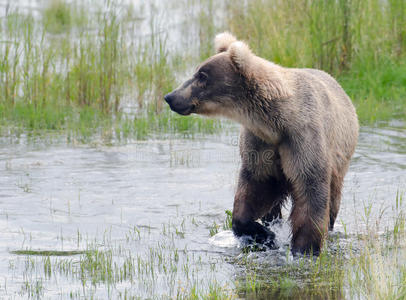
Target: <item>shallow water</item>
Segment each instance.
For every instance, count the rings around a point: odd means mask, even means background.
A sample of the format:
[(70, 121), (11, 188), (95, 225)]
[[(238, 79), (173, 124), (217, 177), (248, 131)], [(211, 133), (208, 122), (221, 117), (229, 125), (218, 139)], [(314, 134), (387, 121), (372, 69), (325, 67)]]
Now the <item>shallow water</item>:
[[(210, 277), (220, 283), (232, 286), (235, 278), (239, 276), (239, 268), (232, 262), (241, 254), (239, 243), (230, 232), (222, 230), (211, 239), (209, 232), (212, 223), (222, 224), (225, 219), (225, 210), (232, 208), (236, 177), (239, 165), (238, 148), (238, 127), (233, 127), (225, 135), (208, 137), (138, 141), (116, 146), (67, 146), (63, 144), (32, 143), (23, 138), (12, 142), (6, 138), (0, 139), (0, 167), (2, 171), (0, 203), (0, 295), (18, 298), (19, 293), (26, 294), (25, 283), (40, 281), (42, 285), (41, 295), (67, 297), (70, 291), (84, 291), (83, 283), (73, 276), (59, 273), (47, 278), (42, 267), (26, 267), (31, 261), (26, 257), (34, 257), (35, 264), (42, 266), (43, 257), (12, 254), (16, 250), (52, 250), (121, 249), (147, 260), (152, 248), (163, 247), (166, 254), (176, 249), (183, 250), (174, 281), (159, 277), (149, 287), (142, 284), (137, 287), (132, 280), (123, 280), (113, 288), (101, 280), (96, 286), (84, 284), (91, 294), (100, 297), (118, 295), (120, 289), (130, 291), (136, 295), (174, 295), (184, 279), (185, 288), (191, 280), (202, 282)], [(402, 123), (382, 128), (362, 127), (359, 143), (346, 179), (341, 208), (335, 230), (339, 232), (359, 232), (366, 226), (379, 226), (378, 230), (383, 230), (392, 223), (396, 194), (406, 189), (406, 132)], [(286, 250), (289, 243), (289, 225), (285, 223), (274, 228), (281, 249), (266, 253), (267, 260), (277, 264), (286, 262)], [(140, 237), (129, 237), (135, 225), (140, 232)], [(188, 261), (194, 273), (185, 275), (184, 269)], [(139, 277), (136, 283), (148, 279)], [(81, 255), (72, 257), (79, 261)], [(119, 261), (121, 256), (114, 254)]]
[[(67, 0), (66, 2), (70, 4), (74, 4), (79, 8), (83, 8), (88, 12), (94, 12), (100, 10), (105, 11), (114, 6), (118, 10), (120, 17), (131, 11), (132, 13), (132, 21), (130, 22), (128, 39), (134, 41), (150, 42), (151, 36), (160, 36), (165, 44), (166, 49), (170, 52), (175, 53), (181, 52), (184, 57), (188, 55), (195, 54), (199, 51), (202, 33), (200, 31), (205, 24), (201, 23), (199, 18), (206, 17), (204, 21), (213, 23), (217, 27), (221, 28), (224, 17), (223, 7), (226, 3), (218, 2), (214, 7), (211, 0), (204, 1), (198, 0), (150, 0), (146, 1), (130, 0), (111, 1), (101, 0)], [(0, 19), (13, 12), (25, 14), (29, 14), (35, 18), (41, 20), (42, 12), (52, 1), (46, 0), (0, 0)]]

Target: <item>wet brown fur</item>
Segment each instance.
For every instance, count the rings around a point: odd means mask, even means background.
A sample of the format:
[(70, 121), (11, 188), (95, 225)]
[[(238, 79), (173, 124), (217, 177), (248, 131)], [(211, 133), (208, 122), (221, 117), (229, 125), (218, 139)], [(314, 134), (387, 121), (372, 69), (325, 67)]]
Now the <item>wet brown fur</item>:
[(240, 139), (240, 150), (242, 163), (233, 210), (233, 230), (238, 235), (249, 234), (261, 241), (268, 232), (255, 220), (262, 218), (266, 221), (281, 217), (281, 206), (288, 196), (292, 197), (292, 209), (290, 217), (292, 228), (292, 251), (297, 252), (319, 252), (328, 229), (332, 229), (339, 210), (343, 180), (356, 145), (358, 134), (358, 122), (354, 107), (349, 98), (336, 81), (328, 74), (320, 70), (286, 68), (279, 66), (254, 55), (245, 43), (238, 41), (229, 33), (224, 33), (217, 36), (215, 42), (217, 54), (201, 64), (193, 78), (165, 98), (174, 110), (183, 114), (196, 113), (206, 115), (220, 115), (234, 120), (242, 124)]

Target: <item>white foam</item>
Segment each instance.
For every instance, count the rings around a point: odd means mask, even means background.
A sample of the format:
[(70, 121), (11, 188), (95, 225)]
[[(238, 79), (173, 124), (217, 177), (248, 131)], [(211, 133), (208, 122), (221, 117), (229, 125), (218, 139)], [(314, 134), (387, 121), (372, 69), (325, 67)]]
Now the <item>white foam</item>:
[(216, 246), (226, 248), (231, 248), (236, 247), (240, 244), (239, 243), (238, 239), (236, 238), (231, 230), (227, 230), (219, 232), (217, 234), (213, 236), (209, 239), (209, 243)]

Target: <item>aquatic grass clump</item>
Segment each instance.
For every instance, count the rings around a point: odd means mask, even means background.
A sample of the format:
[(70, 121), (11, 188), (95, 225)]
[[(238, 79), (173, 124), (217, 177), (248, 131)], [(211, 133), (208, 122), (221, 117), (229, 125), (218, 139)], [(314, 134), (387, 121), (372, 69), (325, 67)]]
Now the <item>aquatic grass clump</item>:
[[(151, 240), (151, 232), (135, 228), (129, 229), (125, 240), (115, 240), (111, 235), (111, 231), (107, 230), (101, 239), (89, 240), (82, 238), (82, 234), (78, 233), (78, 247), (84, 246), (86, 250), (53, 251), (49, 250), (43, 251), (30, 249), (13, 251), (19, 257), (17, 263), (10, 264), (14, 272), (21, 269), (24, 281), (19, 292), (21, 296), (33, 297), (32, 293), (36, 290), (35, 296), (42, 297), (49, 295), (48, 284), (55, 284), (61, 287), (60, 293), (61, 297), (68, 297), (72, 295), (79, 297), (119, 299), (145, 298), (164, 299), (170, 298), (179, 299), (235, 299), (231, 284), (214, 280), (214, 275), (217, 270), (215, 263), (207, 271), (201, 254), (194, 253), (185, 247), (180, 248), (178, 242), (184, 238), (182, 233), (186, 230), (184, 218), (179, 225), (171, 222), (162, 224), (161, 241)], [(42, 289), (34, 290), (35, 282), (42, 282)], [(63, 289), (61, 282), (70, 282), (68, 290)], [(102, 296), (98, 293), (103, 289)]]
[[(146, 38), (141, 36), (139, 30), (141, 19), (134, 17), (139, 13), (132, 7), (117, 5), (110, 1), (89, 8), (60, 0), (49, 1), (41, 19), (36, 19), (29, 15), (22, 14), (17, 11), (8, 13), (0, 22), (2, 35), (5, 39), (0, 45), (0, 98), (2, 118), (2, 126), (17, 127), (35, 131), (48, 130), (63, 130), (72, 136), (93, 135), (98, 125), (103, 132), (114, 130), (118, 137), (134, 138), (145, 137), (154, 133), (148, 130), (166, 133), (179, 130), (194, 132), (212, 127), (211, 132), (217, 130), (217, 122), (204, 119), (192, 118), (183, 120), (173, 116), (169, 117), (163, 105), (163, 96), (176, 86), (176, 75), (185, 70), (185, 64), (180, 63), (178, 54), (170, 54), (167, 49), (165, 32), (159, 32), (153, 16), (150, 21), (152, 34)], [(123, 99), (138, 104), (133, 113), (128, 114), (123, 112)], [(82, 115), (90, 115), (94, 116), (83, 118)], [(145, 126), (148, 121), (153, 124)], [(123, 128), (126, 132), (119, 132)]]
[(98, 31), (96, 35), (89, 32), (84, 33), (72, 41), (72, 36), (68, 33), (61, 38), (52, 38), (48, 36), (43, 26), (29, 16), (20, 15), (6, 16), (6, 24), (12, 24), (4, 27), (4, 33), (8, 40), (1, 46), (1, 80), (4, 91), (1, 98), (3, 104), (14, 105), (17, 101), (23, 104), (30, 104), (46, 106), (49, 102), (57, 102), (60, 106), (74, 104), (99, 107), (102, 111), (107, 112), (111, 110), (112, 90), (121, 87), (115, 82), (124, 77), (118, 58), (118, 51), (125, 55), (122, 38), (119, 33), (121, 26), (114, 13), (110, 13), (97, 19)]
[(211, 237), (219, 233), (220, 228), (222, 227), (222, 230), (231, 230), (232, 228), (232, 212), (229, 210), (225, 210), (226, 218), (224, 221), (222, 226), (221, 226), (214, 221), (212, 225), (211, 225), (209, 229), (210, 235)]
[(267, 253), (263, 254), (255, 255), (249, 252), (243, 255), (236, 263), (239, 269), (243, 268), (241, 275), (237, 278), (236, 287), (238, 293), (242, 298), (258, 299), (267, 298), (278, 299), (288, 297), (288, 298), (297, 299), (317, 297), (324, 299), (342, 297), (344, 292), (345, 274), (345, 260), (341, 249), (336, 252), (326, 249), (320, 253), (319, 257), (300, 257), (292, 258), (288, 248), (284, 262), (276, 262)]
[(396, 197), (394, 206), (392, 208), (394, 215), (394, 220), (393, 225), (385, 229), (383, 236), (370, 227), (368, 232), (360, 237), (361, 244), (359, 253), (351, 256), (349, 265), (352, 267), (347, 270), (347, 282), (350, 298), (359, 298), (364, 296), (371, 297), (378, 299), (404, 299), (406, 296), (406, 243), (404, 193), (398, 190)]
[(289, 67), (304, 67), (322, 69), (335, 76), (355, 103), (361, 123), (373, 123), (378, 120), (387, 120), (391, 118), (405, 119), (406, 113), (404, 99), (406, 95), (405, 84), (406, 38), (406, 3), (402, 0), (383, 1), (369, 0), (309, 1), (255, 0), (253, 1), (229, 1), (228, 6), (228, 23), (230, 30), (242, 39), (245, 39), (257, 54), (279, 64)]

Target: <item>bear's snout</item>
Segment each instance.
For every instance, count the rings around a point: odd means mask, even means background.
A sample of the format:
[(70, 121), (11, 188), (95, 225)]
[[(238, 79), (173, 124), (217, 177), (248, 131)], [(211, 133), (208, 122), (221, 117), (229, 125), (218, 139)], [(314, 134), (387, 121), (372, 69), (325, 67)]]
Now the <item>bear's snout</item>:
[(173, 92), (164, 96), (165, 101), (169, 104), (171, 110), (179, 114), (184, 115), (189, 115), (194, 110), (195, 106), (195, 105), (185, 100), (184, 98), (177, 95)]
[(170, 106), (173, 99), (172, 95), (171, 94), (170, 92), (169, 94), (165, 95), (164, 98), (166, 102), (167, 102)]

